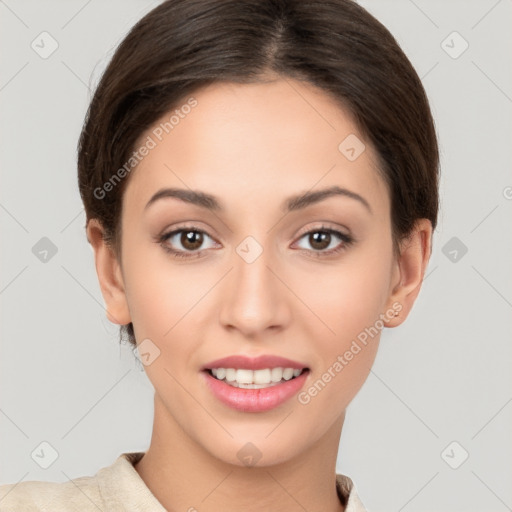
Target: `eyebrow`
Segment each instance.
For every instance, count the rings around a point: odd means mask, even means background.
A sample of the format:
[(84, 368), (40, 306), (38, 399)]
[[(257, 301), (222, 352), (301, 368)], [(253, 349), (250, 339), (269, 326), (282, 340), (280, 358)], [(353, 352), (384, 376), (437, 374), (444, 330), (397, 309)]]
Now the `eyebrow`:
[[(309, 191), (292, 196), (286, 199), (281, 207), (282, 211), (287, 212), (296, 211), (334, 196), (341, 196), (356, 200), (362, 204), (369, 212), (373, 214), (372, 208), (366, 199), (358, 194), (345, 188), (334, 186), (329, 188), (311, 192)], [(144, 209), (146, 210), (157, 201), (166, 198), (175, 198), (188, 203), (193, 204), (211, 211), (215, 211), (219, 212), (224, 211), (220, 201), (214, 196), (204, 192), (187, 189), (173, 188), (163, 188), (156, 192), (149, 200)]]

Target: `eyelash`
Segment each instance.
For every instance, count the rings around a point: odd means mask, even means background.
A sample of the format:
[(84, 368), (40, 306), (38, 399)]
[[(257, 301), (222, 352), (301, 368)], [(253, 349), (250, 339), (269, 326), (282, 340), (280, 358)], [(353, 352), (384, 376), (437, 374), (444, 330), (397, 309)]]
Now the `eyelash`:
[[(200, 257), (202, 251), (177, 251), (171, 248), (165, 243), (170, 238), (179, 233), (188, 232), (201, 233), (211, 238), (204, 230), (199, 229), (195, 226), (186, 226), (158, 236), (156, 242), (160, 244), (165, 251), (175, 258), (195, 258)], [(334, 235), (343, 241), (335, 248), (328, 251), (312, 251), (315, 256), (321, 258), (331, 256), (340, 252), (352, 245), (355, 241), (355, 239), (349, 235), (340, 232), (331, 228), (321, 226), (320, 228), (316, 228), (301, 235), (299, 239), (300, 240), (306, 236), (315, 233), (328, 233)], [(301, 251), (312, 252), (306, 249), (301, 249)]]

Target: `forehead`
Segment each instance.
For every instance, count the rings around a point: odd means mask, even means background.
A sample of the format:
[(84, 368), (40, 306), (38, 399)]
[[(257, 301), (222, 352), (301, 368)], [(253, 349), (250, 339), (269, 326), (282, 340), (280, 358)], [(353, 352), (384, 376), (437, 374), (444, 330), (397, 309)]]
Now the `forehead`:
[[(264, 203), (282, 191), (280, 197), (311, 189), (317, 185), (321, 188), (334, 185), (350, 188), (367, 198), (377, 210), (388, 207), (385, 186), (376, 169), (377, 159), (372, 147), (361, 135), (348, 112), (322, 91), (309, 84), (287, 79), (279, 79), (271, 82), (250, 84), (216, 83), (192, 93), (139, 136), (136, 148), (151, 138), (153, 147), (132, 172), (125, 194), (125, 202), (141, 211), (151, 196), (161, 187), (177, 187), (204, 190), (227, 200), (236, 198), (247, 207), (258, 195)], [(192, 96), (196, 102), (194, 108), (182, 108)]]

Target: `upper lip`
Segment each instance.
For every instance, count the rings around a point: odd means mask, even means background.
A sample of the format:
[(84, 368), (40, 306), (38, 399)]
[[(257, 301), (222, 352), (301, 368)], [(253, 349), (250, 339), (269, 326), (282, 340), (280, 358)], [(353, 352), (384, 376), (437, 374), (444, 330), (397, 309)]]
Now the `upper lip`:
[(202, 370), (207, 370), (215, 368), (224, 368), (247, 369), (255, 370), (280, 367), (285, 368), (302, 369), (307, 368), (307, 365), (283, 357), (272, 355), (263, 355), (256, 357), (250, 357), (242, 355), (234, 355), (215, 360), (203, 365)]

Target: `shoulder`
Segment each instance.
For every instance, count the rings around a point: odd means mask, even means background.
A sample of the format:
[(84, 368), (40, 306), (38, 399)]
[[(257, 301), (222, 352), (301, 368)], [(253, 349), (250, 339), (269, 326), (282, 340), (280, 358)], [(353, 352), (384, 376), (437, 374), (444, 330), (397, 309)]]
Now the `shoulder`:
[(78, 512), (94, 508), (97, 511), (95, 505), (101, 508), (103, 504), (96, 476), (84, 476), (63, 483), (39, 481), (25, 481), (13, 484), (0, 485), (0, 512), (33, 512), (37, 511), (46, 512)]
[(336, 474), (336, 485), (339, 498), (344, 507), (344, 512), (367, 512), (367, 511), (360, 499), (354, 483), (350, 477), (342, 474)]
[(0, 485), (0, 512), (88, 512), (129, 510), (166, 512), (165, 510), (147, 487), (135, 469), (134, 464), (143, 456), (145, 452), (124, 452), (109, 466), (99, 469), (94, 476), (82, 476), (61, 483), (40, 481), (24, 481), (13, 484)]

